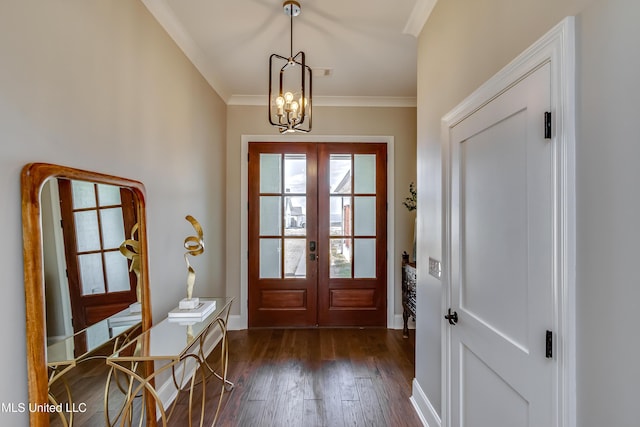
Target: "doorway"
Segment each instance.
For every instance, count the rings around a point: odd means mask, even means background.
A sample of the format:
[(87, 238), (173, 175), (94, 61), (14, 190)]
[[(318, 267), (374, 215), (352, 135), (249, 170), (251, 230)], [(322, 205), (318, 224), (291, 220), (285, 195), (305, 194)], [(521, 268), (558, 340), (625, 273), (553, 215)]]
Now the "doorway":
[(248, 322), (250, 327), (283, 326), (380, 326), (386, 325), (387, 281), (387, 220), (386, 216), (387, 188), (386, 165), (387, 160), (386, 143), (330, 143), (300, 142), (296, 143), (250, 142), (248, 176)]

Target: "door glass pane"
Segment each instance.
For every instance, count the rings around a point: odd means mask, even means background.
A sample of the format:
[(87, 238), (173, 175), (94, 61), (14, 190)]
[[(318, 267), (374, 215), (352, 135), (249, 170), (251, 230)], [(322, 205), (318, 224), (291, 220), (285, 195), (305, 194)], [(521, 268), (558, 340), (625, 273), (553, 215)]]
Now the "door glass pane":
[(259, 278), (263, 279), (266, 278), (281, 278), (281, 272), (280, 268), (281, 264), (280, 260), (281, 246), (281, 239), (270, 239), (262, 238), (260, 241), (259, 270)]
[(363, 155), (357, 153), (354, 157), (354, 193), (368, 193), (372, 194), (376, 192), (375, 184), (376, 184), (376, 154), (367, 154)]
[(110, 252), (105, 252), (104, 256), (108, 287), (109, 292), (129, 291), (131, 288), (129, 277), (128, 264), (127, 259), (118, 251), (112, 251)]
[(330, 182), (330, 192), (334, 194), (347, 194), (351, 193), (351, 154), (332, 154), (330, 157), (330, 174), (329, 178)]
[(351, 239), (330, 239), (330, 278), (351, 278)]
[(98, 194), (99, 206), (121, 205), (120, 188), (112, 185), (98, 184)]
[(306, 233), (306, 197), (285, 197), (285, 236), (304, 236)]
[(281, 154), (272, 154), (260, 153), (260, 193), (281, 193)]
[(297, 193), (306, 194), (306, 155), (300, 154), (285, 154), (285, 193)]
[(372, 197), (354, 197), (354, 234), (357, 236), (376, 236), (376, 196)]
[(124, 226), (122, 208), (109, 208), (100, 210), (101, 224), (102, 228), (104, 249), (118, 248), (125, 239), (124, 232)]
[(354, 244), (354, 278), (376, 278), (376, 243), (375, 239), (355, 239)]
[(306, 277), (306, 239), (297, 238), (299, 239), (285, 239), (284, 243), (285, 247), (284, 262), (284, 266), (285, 270), (284, 274), (285, 278), (302, 278)]
[(265, 236), (277, 236), (281, 235), (281, 197), (277, 196), (260, 196), (260, 235)]
[(330, 236), (350, 236), (352, 228), (351, 219), (351, 197), (335, 196), (330, 196)]
[(75, 212), (74, 216), (76, 229), (77, 247), (78, 252), (83, 252), (96, 250), (100, 250), (100, 239), (98, 227), (97, 211), (94, 210), (90, 211)]
[(96, 207), (95, 186), (93, 183), (82, 181), (77, 181), (73, 180), (75, 181), (71, 181), (72, 189), (73, 208), (78, 209)]
[(82, 295), (100, 294), (105, 292), (105, 288), (103, 272), (102, 259), (101, 254), (88, 254), (84, 255), (79, 255), (78, 257), (80, 273), (80, 277), (82, 282)]

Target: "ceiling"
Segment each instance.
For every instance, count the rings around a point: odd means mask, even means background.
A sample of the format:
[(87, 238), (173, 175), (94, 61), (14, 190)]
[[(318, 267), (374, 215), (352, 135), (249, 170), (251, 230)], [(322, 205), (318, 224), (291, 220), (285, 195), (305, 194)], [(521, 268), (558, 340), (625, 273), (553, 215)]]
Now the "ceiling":
[[(315, 105), (363, 105), (398, 106), (415, 105), (416, 89), (416, 37), (424, 24), (436, 0), (299, 0), (303, 12), (293, 20), (293, 46), (294, 54), (301, 50), (305, 52), (307, 64), (314, 70), (313, 95)], [(230, 105), (259, 105), (267, 102), (269, 57), (273, 52), (288, 57), (290, 49), (290, 17), (283, 12), (282, 0), (142, 0), (144, 4), (221, 97)], [(323, 76), (328, 69), (329, 76)]]

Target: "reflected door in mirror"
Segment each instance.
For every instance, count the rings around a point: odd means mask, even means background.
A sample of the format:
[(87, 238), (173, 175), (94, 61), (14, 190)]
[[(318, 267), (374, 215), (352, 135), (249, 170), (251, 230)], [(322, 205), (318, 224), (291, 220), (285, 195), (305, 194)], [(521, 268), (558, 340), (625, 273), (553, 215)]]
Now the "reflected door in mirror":
[(58, 179), (62, 225), (74, 331), (79, 331), (124, 309), (136, 301), (136, 276), (130, 270), (128, 260), (120, 253), (119, 248), (136, 223), (135, 207), (132, 192), (126, 188), (77, 180)]

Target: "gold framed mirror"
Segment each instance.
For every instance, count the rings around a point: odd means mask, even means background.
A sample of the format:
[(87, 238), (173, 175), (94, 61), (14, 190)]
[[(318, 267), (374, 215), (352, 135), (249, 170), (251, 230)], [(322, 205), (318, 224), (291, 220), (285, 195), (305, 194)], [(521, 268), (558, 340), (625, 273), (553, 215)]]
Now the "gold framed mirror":
[[(139, 309), (141, 328), (145, 330), (152, 326), (148, 273), (145, 192), (144, 184), (137, 181), (105, 174), (46, 163), (30, 163), (23, 168), (21, 178), (24, 274), (26, 313), (26, 332), (29, 404), (36, 408), (50, 405), (49, 387), (50, 373), (48, 366), (48, 342), (51, 338), (47, 332), (47, 318), (52, 318), (52, 301), (48, 301), (45, 276), (45, 238), (47, 223), (55, 222), (43, 216), (45, 205), (56, 205), (59, 200), (50, 197), (49, 190), (42, 190), (55, 180), (55, 192), (70, 192), (70, 184), (75, 184), (79, 193), (93, 186), (95, 192), (104, 192), (104, 198), (114, 197), (121, 201), (116, 207), (112, 201), (104, 212), (100, 212), (106, 218), (110, 213), (126, 211), (130, 205), (130, 214), (122, 213), (115, 217), (123, 236), (130, 241), (135, 240), (137, 255), (135, 276), (131, 258), (125, 259), (125, 251), (119, 254), (113, 249), (106, 251), (108, 256), (102, 255), (103, 259), (112, 258), (120, 267), (120, 277), (126, 276), (125, 285), (117, 293), (115, 302), (111, 301), (98, 308), (92, 307), (80, 312), (77, 307), (70, 309), (71, 303), (67, 303), (67, 313), (73, 312), (73, 331), (55, 333), (59, 335), (71, 334), (77, 347), (80, 330), (119, 310), (134, 297), (140, 305)], [(93, 297), (97, 294), (104, 294), (108, 286), (96, 285), (96, 281), (86, 280), (76, 293)], [(49, 426), (50, 412), (30, 409), (30, 426)], [(129, 273), (122, 273), (122, 263), (129, 268)], [(86, 251), (88, 260), (97, 251)], [(73, 293), (71, 279), (68, 279), (69, 293)], [(85, 209), (70, 215), (86, 214)], [(110, 240), (122, 240), (119, 234)], [(87, 352), (85, 341), (82, 352)], [(104, 272), (105, 280), (110, 273)], [(66, 246), (68, 235), (64, 240)], [(42, 203), (48, 197), (48, 202)], [(131, 283), (128, 289), (130, 275)]]

